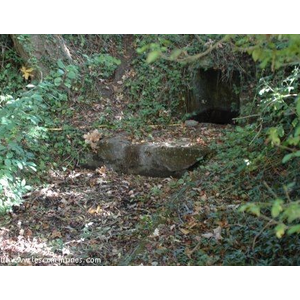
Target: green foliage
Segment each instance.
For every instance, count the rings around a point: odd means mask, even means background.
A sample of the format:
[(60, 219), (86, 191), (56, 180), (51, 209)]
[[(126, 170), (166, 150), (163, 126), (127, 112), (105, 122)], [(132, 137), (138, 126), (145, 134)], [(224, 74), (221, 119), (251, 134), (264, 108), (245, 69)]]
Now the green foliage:
[[(216, 211), (211, 212), (211, 219), (205, 219), (214, 223), (213, 228), (217, 227), (218, 222), (225, 219), (230, 225), (219, 244), (212, 240), (201, 241), (201, 250), (196, 251), (192, 258), (185, 257), (184, 264), (209, 265), (213, 259), (214, 264), (233, 265), (299, 265), (298, 253), (300, 249), (300, 241), (298, 233), (300, 232), (300, 190), (299, 169), (300, 165), (299, 122), (300, 103), (299, 96), (299, 68), (290, 66), (299, 60), (299, 45), (296, 37), (283, 36), (275, 36), (270, 38), (276, 45), (270, 53), (269, 39), (265, 36), (260, 37), (238, 36), (236, 40), (244, 38), (243, 47), (237, 43), (240, 52), (244, 49), (250, 53), (259, 46), (263, 51), (254, 54), (256, 60), (265, 70), (257, 69), (256, 95), (253, 101), (249, 101), (238, 126), (227, 130), (221, 142), (210, 145), (217, 155), (208, 164), (198, 169), (198, 176), (201, 180), (200, 188), (208, 193), (207, 206), (211, 202)], [(222, 195), (222, 202), (227, 201), (231, 204), (218, 204), (216, 194)], [(195, 196), (191, 189), (186, 198)], [(229, 206), (236, 206), (240, 209), (230, 209)], [(272, 69), (277, 71), (271, 74)], [(205, 254), (202, 249), (207, 249)]]
[(88, 97), (99, 97), (99, 90), (98, 92), (99, 85), (99, 81), (107, 80), (111, 79), (115, 72), (118, 66), (121, 62), (120, 60), (108, 54), (97, 53), (99, 54), (86, 55), (88, 54), (81, 54), (84, 60), (83, 67), (81, 70), (81, 77), (84, 79), (81, 85), (80, 90), (82, 94)]
[[(274, 146), (276, 149), (276, 155), (282, 162), (284, 166), (280, 165), (281, 173), (286, 172), (285, 179), (283, 183), (284, 195), (285, 200), (282, 200), (283, 194), (274, 184), (269, 189), (276, 198), (275, 200), (267, 205), (258, 204), (256, 207), (263, 206), (270, 210), (271, 216), (267, 216), (273, 221), (273, 224), (278, 224), (275, 228), (276, 235), (281, 238), (285, 234), (286, 230), (298, 225), (294, 223), (300, 221), (298, 211), (300, 211), (299, 200), (300, 196), (297, 190), (299, 187), (297, 176), (297, 170), (299, 169), (300, 145), (299, 129), (300, 119), (297, 111), (299, 87), (299, 69), (295, 68), (289, 75), (275, 86), (271, 86), (270, 83), (265, 82), (265, 86), (260, 91), (260, 111), (261, 113), (259, 122), (262, 133), (265, 134), (266, 140), (270, 145), (264, 148), (269, 148), (268, 153), (273, 152)], [(288, 230), (290, 234), (298, 231)], [(276, 196), (280, 193), (281, 197)], [(287, 222), (288, 224), (282, 223)]]
[(260, 67), (264, 68), (271, 64), (272, 70), (276, 70), (284, 66), (298, 65), (300, 63), (299, 59), (300, 55), (300, 35), (285, 34), (281, 35), (255, 35), (238, 37), (236, 44), (239, 47), (248, 51), (252, 56), (255, 61), (260, 61)]
[[(52, 164), (53, 160), (50, 156), (58, 153), (58, 147), (61, 149), (68, 149), (62, 153), (71, 152), (69, 148), (65, 146), (67, 139), (63, 134), (63, 142), (57, 146), (55, 146), (57, 137), (49, 135), (48, 128), (61, 124), (61, 120), (54, 116), (58, 112), (62, 112), (71, 90), (78, 83), (79, 77), (78, 67), (72, 65), (66, 66), (59, 60), (57, 70), (51, 72), (50, 76), (40, 83), (26, 85), (21, 73), (16, 67), (10, 68), (10, 66), (19, 66), (20, 62), (13, 50), (9, 48), (8, 52), (10, 56), (4, 56), (5, 60), (8, 57), (12, 61), (7, 64), (1, 75), (6, 76), (6, 87), (2, 91), (0, 98), (0, 185), (0, 213), (4, 213), (11, 210), (13, 206), (21, 204), (23, 195), (31, 188), (30, 181), (33, 183), (36, 179), (32, 178), (32, 174), (38, 170), (41, 171), (45, 170), (47, 164)], [(10, 82), (9, 78), (17, 78), (17, 80)], [(49, 147), (53, 143), (54, 147)]]
[(34, 154), (30, 150), (30, 145), (35, 145), (37, 141), (44, 133), (44, 128), (40, 126), (41, 119), (38, 112), (46, 109), (39, 94), (27, 95), (18, 99), (14, 99), (9, 96), (1, 96), (1, 103), (0, 116), (1, 124), (0, 137), (1, 141), (0, 148), (0, 179), (1, 183), (0, 192), (0, 211), (3, 212), (10, 209), (14, 205), (19, 205), (22, 201), (22, 194), (29, 189), (23, 176), (28, 172), (32, 171), (36, 171), (36, 166), (33, 161)]
[(117, 52), (122, 52), (124, 49), (123, 41), (124, 35), (120, 34), (85, 34), (87, 35), (79, 34), (70, 34), (68, 35), (63, 35), (64, 40), (68, 45), (72, 53), (72, 57), (73, 57), (78, 61), (84, 60), (84, 55), (92, 56), (94, 53), (109, 54), (115, 57)]
[[(193, 79), (196, 73), (199, 68), (212, 68), (220, 71), (222, 75), (220, 80), (230, 82), (239, 74), (239, 80), (241, 84), (253, 80), (254, 74), (254, 69), (251, 57), (245, 53), (233, 51), (232, 43), (223, 42), (207, 56), (200, 60), (190, 59), (198, 54), (209, 50), (211, 46), (219, 41), (224, 39), (224, 35), (149, 35), (147, 36), (137, 36), (136, 41), (138, 57), (133, 64), (136, 74), (126, 82), (127, 88), (127, 95), (135, 101), (128, 107), (131, 111), (127, 113), (127, 123), (133, 128), (139, 128), (148, 124), (166, 124), (183, 119), (188, 116), (187, 110), (188, 100), (194, 84)], [(237, 94), (241, 91), (235, 86)], [(248, 72), (243, 69), (246, 67)]]
[[(227, 133), (222, 147), (216, 145), (215, 149), (218, 153), (218, 159), (222, 162), (224, 175), (219, 183), (220, 187), (226, 183), (230, 184), (235, 179), (231, 191), (240, 197), (246, 195), (250, 202), (242, 206), (240, 210), (248, 212), (268, 222), (269, 226), (274, 228), (277, 237), (281, 239), (286, 232), (290, 234), (297, 232), (299, 220), (299, 201), (300, 197), (298, 172), (299, 168), (300, 146), (299, 128), (300, 120), (298, 111), (299, 105), (299, 67), (288, 68), (265, 77), (261, 77), (257, 85), (257, 96), (251, 105), (255, 107), (255, 119), (249, 124), (243, 124), (245, 118), (240, 120), (244, 127), (237, 126), (235, 131)], [(295, 61), (299, 58), (298, 47), (299, 37), (281, 36), (270, 37), (260, 36), (253, 37), (244, 37), (244, 42), (249, 40), (252, 46), (251, 51), (260, 48), (260, 54), (254, 53), (254, 59), (262, 62), (261, 67), (271, 64), (273, 70), (290, 62)], [(217, 165), (211, 165), (209, 170), (217, 172)]]
[(122, 62), (118, 59), (113, 57), (108, 54), (94, 54), (94, 55), (90, 57), (87, 55), (83, 55), (86, 59), (86, 65), (89, 70), (89, 75), (93, 78), (98, 78), (107, 79), (111, 77), (115, 71), (118, 65)]
[(164, 35), (159, 37), (150, 35), (149, 36), (137, 37), (137, 48), (138, 55), (133, 64), (135, 75), (126, 81), (126, 94), (133, 100), (129, 107), (128, 117), (126, 121), (132, 126), (137, 128), (146, 124), (169, 124), (172, 118), (179, 118), (183, 115), (179, 108), (184, 105), (184, 101), (190, 82), (190, 77), (186, 68), (182, 65), (161, 60), (156, 60), (160, 53), (154, 51), (148, 58), (146, 52), (150, 48), (155, 50), (158, 46), (153, 42), (157, 39), (162, 43), (170, 44)]
[(66, 66), (65, 65), (61, 60), (58, 60), (57, 65), (58, 65), (58, 69), (54, 71), (51, 72), (49, 78), (53, 79), (53, 82), (56, 87), (60, 87), (63, 86), (67, 88), (67, 89), (71, 89), (72, 86), (79, 82), (79, 69), (78, 67), (74, 65), (70, 65)]
[(2, 62), (2, 66), (4, 66), (0, 68), (0, 89), (2, 94), (4, 95), (12, 92), (15, 94), (19, 94), (17, 93), (22, 92), (23, 84), (23, 79), (20, 75), (20, 71), (19, 70), (21, 66), (21, 62), (19, 58), (17, 57), (15, 52), (10, 49), (6, 51), (2, 54), (2, 58), (0, 54), (0, 59)]
[(107, 80), (111, 80), (118, 66), (121, 62), (118, 57), (124, 50), (123, 40), (124, 36), (122, 35), (75, 35), (63, 35), (65, 41), (69, 48), (73, 59), (80, 65), (81, 81), (79, 89), (81, 97), (92, 98), (99, 98), (100, 91), (99, 86), (99, 81)]
[[(225, 129), (226, 133), (223, 139), (211, 145), (216, 155), (208, 164), (198, 169), (201, 180), (201, 189), (209, 192), (207, 204), (213, 206), (206, 214), (205, 225), (215, 229), (223, 219), (229, 224), (224, 230), (222, 242), (211, 239), (201, 240), (201, 248), (189, 257), (182, 246), (172, 253), (181, 264), (207, 265), (212, 264), (239, 265), (300, 264), (298, 254), (300, 247), (300, 181), (299, 173), (300, 161), (300, 123), (299, 68), (294, 64), (299, 64), (299, 35), (230, 36), (230, 43), (225, 43), (210, 53), (216, 67), (228, 79), (237, 71), (253, 81), (254, 69), (257, 82), (250, 86), (244, 85), (244, 90), (256, 88), (256, 95), (253, 101), (249, 101), (248, 108), (236, 127)], [(99, 43), (91, 46), (90, 36), (67, 36), (68, 43), (77, 43), (83, 50), (76, 57), (79, 66), (65, 64), (58, 60), (57, 65), (43, 82), (26, 84), (19, 70), (22, 64), (9, 43), (5, 42), (5, 50), (1, 55), (0, 90), (0, 212), (10, 211), (14, 205), (20, 205), (23, 196), (34, 182), (33, 173), (54, 165), (59, 161), (63, 167), (62, 159), (75, 164), (78, 159), (79, 149), (84, 149), (81, 131), (65, 123), (64, 117), (73, 115), (68, 105), (74, 99), (92, 94), (99, 95), (97, 80), (111, 80), (120, 62), (116, 50), (122, 46), (122, 36), (117, 36), (112, 48), (112, 36), (99, 37)], [(126, 95), (131, 101), (120, 126), (126, 125), (133, 130), (140, 129), (151, 131), (146, 125), (153, 124), (167, 124), (177, 119), (181, 119), (186, 95), (190, 88), (192, 71), (200, 66), (200, 61), (194, 61), (189, 65), (178, 62), (183, 58), (195, 55), (206, 50), (224, 36), (163, 35), (135, 36), (138, 49), (137, 57), (133, 62), (133, 74), (125, 80)], [(191, 175), (170, 182), (170, 189), (181, 189), (194, 184)], [(141, 226), (147, 228), (153, 226), (152, 215), (141, 216)], [(217, 194), (222, 194), (223, 208), (216, 210)], [(249, 53), (260, 68), (249, 64), (245, 53)], [(179, 200), (184, 201), (198, 195), (191, 187), (191, 193)], [(161, 195), (160, 188), (154, 187), (150, 192), (153, 197)], [(27, 38), (24, 34), (21, 38), (26, 44)], [(203, 222), (200, 215), (198, 222)]]

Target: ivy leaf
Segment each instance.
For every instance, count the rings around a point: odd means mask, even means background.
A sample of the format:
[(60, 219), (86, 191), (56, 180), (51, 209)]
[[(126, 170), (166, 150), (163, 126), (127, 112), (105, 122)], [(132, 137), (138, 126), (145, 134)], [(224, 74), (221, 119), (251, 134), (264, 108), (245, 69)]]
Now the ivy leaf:
[(150, 52), (146, 60), (146, 61), (148, 64), (152, 63), (158, 59), (160, 57), (161, 53), (160, 51), (154, 51)]
[(285, 202), (281, 199), (276, 199), (273, 204), (272, 208), (271, 209), (271, 214), (273, 218), (275, 218), (279, 215), (282, 210), (283, 210), (282, 205)]
[(288, 161), (292, 158), (296, 157), (300, 157), (300, 150), (298, 150), (298, 151), (290, 153), (284, 156), (283, 161), (282, 159), (282, 163), (286, 163)]
[(295, 225), (289, 228), (290, 229), (286, 232), (290, 235), (294, 233), (300, 233), (300, 224), (296, 225)]
[(284, 234), (287, 228), (287, 226), (285, 224), (281, 223), (282, 224), (278, 224), (275, 228), (276, 236), (279, 238), (281, 238)]
[(57, 66), (58, 64), (59, 68), (64, 69), (65, 67), (64, 62), (63, 64), (62, 60), (58, 60), (57, 62)]
[(280, 145), (279, 131), (278, 128), (273, 127), (269, 129), (269, 137), (271, 141), (272, 145)]
[(75, 72), (71, 71), (67, 74), (67, 77), (70, 79), (75, 79), (76, 77), (76, 76)]
[(288, 153), (290, 154), (285, 155), (282, 161), (283, 164), (287, 162), (293, 157), (293, 153)]
[(7, 167), (11, 167), (11, 160), (9, 159), (5, 159), (5, 161), (4, 162)]
[(63, 80), (59, 77), (58, 77), (54, 79), (54, 82), (55, 86), (60, 86), (60, 85), (62, 81)]
[(19, 70), (21, 71), (23, 75), (22, 76), (26, 79), (24, 80), (28, 80), (30, 78), (28, 77), (33, 77), (33, 73), (34, 69), (32, 68), (28, 68), (28, 69), (24, 66)]
[(259, 217), (260, 215), (260, 207), (255, 205), (254, 205), (250, 207), (249, 208), (249, 212)]
[(260, 216), (260, 208), (257, 204), (253, 203), (248, 203), (244, 205), (242, 205), (239, 209), (239, 211), (242, 212), (246, 211), (251, 213), (257, 216)]
[(172, 58), (173, 60), (178, 58), (182, 52), (182, 50), (180, 49), (177, 49), (173, 50), (170, 56), (171, 60)]
[(20, 161), (16, 161), (16, 164), (21, 171), (23, 169), (23, 165)]
[(300, 136), (300, 126), (298, 126), (295, 131), (295, 135), (294, 133), (295, 136)]
[(253, 60), (256, 61), (260, 58), (262, 52), (261, 49), (257, 48), (258, 49), (255, 49), (252, 53)]
[(284, 217), (287, 218), (288, 222), (290, 223), (298, 219), (299, 221), (300, 217), (300, 205), (296, 203), (292, 203), (287, 209), (285, 209), (284, 213)]

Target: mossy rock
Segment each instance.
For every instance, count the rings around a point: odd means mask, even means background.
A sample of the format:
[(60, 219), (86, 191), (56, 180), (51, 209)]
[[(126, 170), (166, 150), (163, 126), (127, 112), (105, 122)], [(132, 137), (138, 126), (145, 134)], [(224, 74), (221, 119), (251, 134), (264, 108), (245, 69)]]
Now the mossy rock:
[(122, 137), (117, 137), (101, 140), (98, 145), (98, 152), (88, 157), (86, 166), (94, 168), (104, 165), (106, 165), (118, 172), (155, 177), (166, 177), (171, 176), (178, 177), (183, 175), (188, 170), (197, 164), (199, 160), (212, 152), (209, 148), (198, 145), (190, 145), (190, 144), (178, 141), (171, 144), (165, 143), (149, 143), (133, 144)]

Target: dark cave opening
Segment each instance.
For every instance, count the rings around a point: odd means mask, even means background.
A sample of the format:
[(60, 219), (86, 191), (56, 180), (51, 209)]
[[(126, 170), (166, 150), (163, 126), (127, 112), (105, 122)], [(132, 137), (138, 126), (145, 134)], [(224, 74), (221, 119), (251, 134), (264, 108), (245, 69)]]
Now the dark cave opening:
[(191, 115), (190, 119), (197, 121), (200, 123), (229, 124), (233, 124), (235, 123), (233, 119), (239, 117), (240, 105), (240, 94), (239, 96), (240, 79), (239, 74), (235, 72), (231, 74), (230, 78), (224, 77), (224, 74), (220, 70), (210, 69), (207, 70), (199, 69), (194, 73), (192, 84), (192, 88), (187, 92), (186, 105), (186, 111)]
[(227, 124), (234, 124), (234, 118), (238, 117), (238, 112), (234, 111), (228, 111), (221, 109), (209, 109), (205, 111), (204, 111), (193, 116), (191, 119), (199, 122), (200, 123), (210, 123), (226, 125)]

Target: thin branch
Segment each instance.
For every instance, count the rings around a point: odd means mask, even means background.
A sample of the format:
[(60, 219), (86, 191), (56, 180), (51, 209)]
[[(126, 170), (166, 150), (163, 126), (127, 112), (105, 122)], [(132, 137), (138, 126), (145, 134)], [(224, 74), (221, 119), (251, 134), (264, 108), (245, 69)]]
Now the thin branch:
[(265, 180), (263, 183), (268, 190), (273, 196), (274, 198), (278, 198), (278, 196), (271, 188), (267, 183)]
[(261, 116), (261, 114), (255, 114), (251, 115), (245, 116), (233, 118), (233, 120), (238, 120), (254, 117)]
[[(212, 46), (205, 51), (195, 55), (186, 57), (181, 59), (176, 59), (175, 61), (182, 63), (186, 63), (194, 61), (202, 58), (206, 56), (215, 49), (221, 45), (221, 44), (227, 40), (228, 40), (228, 36), (227, 35), (217, 42)], [(174, 61), (174, 60), (169, 57), (165, 55), (162, 55), (162, 59), (163, 57), (164, 59)]]
[(204, 41), (200, 38), (198, 34), (194, 34), (194, 35), (199, 43), (202, 45), (204, 45)]
[(261, 234), (266, 230), (266, 228), (277, 223), (274, 223), (274, 220), (270, 220), (262, 229), (254, 238), (252, 244), (252, 249), (253, 251), (256, 243), (256, 241)]
[(258, 131), (254, 137), (249, 144), (249, 147), (251, 145), (260, 134), (262, 130), (263, 126), (262, 127), (262, 123), (260, 123), (260, 126)]

